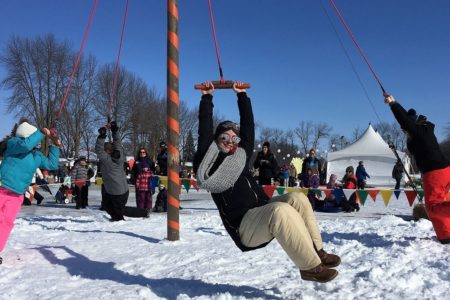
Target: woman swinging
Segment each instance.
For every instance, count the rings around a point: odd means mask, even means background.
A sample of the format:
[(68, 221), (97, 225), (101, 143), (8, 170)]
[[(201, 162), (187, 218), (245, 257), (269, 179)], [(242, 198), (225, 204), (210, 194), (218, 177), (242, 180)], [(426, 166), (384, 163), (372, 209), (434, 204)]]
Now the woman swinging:
[(290, 193), (270, 199), (252, 176), (249, 170), (249, 160), (253, 153), (255, 132), (252, 105), (241, 82), (234, 83), (232, 88), (237, 94), (240, 117), (240, 126), (230, 121), (226, 121), (219, 124), (214, 133), (213, 128), (213, 98), (214, 86), (211, 82), (203, 83), (199, 112), (198, 148), (194, 158), (194, 169), (200, 186), (210, 191), (213, 199), (218, 209), (225, 228), (239, 249), (243, 251), (249, 251), (266, 246), (275, 237), (288, 255), (300, 270), (301, 279), (320, 282), (326, 282), (335, 278), (338, 272), (332, 268), (340, 264), (340, 257), (323, 251), (323, 244), (318, 226), (311, 206), (306, 196), (301, 193)]

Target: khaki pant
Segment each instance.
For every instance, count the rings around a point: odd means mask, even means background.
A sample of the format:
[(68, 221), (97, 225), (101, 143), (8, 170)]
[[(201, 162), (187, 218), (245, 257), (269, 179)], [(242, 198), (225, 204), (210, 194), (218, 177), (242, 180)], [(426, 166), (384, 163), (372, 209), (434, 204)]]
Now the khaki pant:
[(306, 270), (313, 268), (319, 265), (321, 261), (317, 254), (315, 249), (319, 250), (323, 248), (323, 244), (317, 222), (310, 203), (308, 199), (303, 193), (297, 192), (293, 192), (272, 198), (269, 204), (249, 210), (244, 216), (239, 229), (239, 233), (243, 244), (248, 247), (253, 247), (269, 241), (275, 237), (287, 254), (299, 269)]

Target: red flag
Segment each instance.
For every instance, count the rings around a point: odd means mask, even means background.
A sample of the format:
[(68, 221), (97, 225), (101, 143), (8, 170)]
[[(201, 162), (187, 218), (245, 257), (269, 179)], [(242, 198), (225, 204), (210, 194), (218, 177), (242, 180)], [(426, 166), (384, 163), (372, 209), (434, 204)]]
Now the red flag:
[(404, 191), (410, 205), (411, 207), (412, 205), (413, 204), (417, 194), (416, 193), (416, 192), (412, 190), (407, 190), (409, 191)]
[(373, 200), (374, 202), (376, 198), (376, 197), (379, 192), (379, 190), (367, 190), (369, 195), (370, 195)]
[(263, 186), (263, 189), (265, 193), (266, 193), (269, 198), (272, 198), (274, 191), (276, 187), (272, 185), (267, 185)]

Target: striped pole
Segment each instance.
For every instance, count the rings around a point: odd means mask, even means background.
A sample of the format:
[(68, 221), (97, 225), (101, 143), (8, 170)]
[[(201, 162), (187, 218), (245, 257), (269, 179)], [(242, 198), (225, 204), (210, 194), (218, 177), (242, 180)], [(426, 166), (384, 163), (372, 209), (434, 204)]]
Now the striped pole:
[(167, 107), (168, 159), (168, 216), (167, 220), (168, 236), (168, 240), (172, 241), (179, 240), (179, 205), (180, 182), (178, 168), (179, 170), (179, 153), (178, 149), (179, 141), (179, 95), (179, 76), (178, 61), (179, 57), (178, 48), (178, 0), (167, 0), (168, 8), (168, 17), (167, 68)]

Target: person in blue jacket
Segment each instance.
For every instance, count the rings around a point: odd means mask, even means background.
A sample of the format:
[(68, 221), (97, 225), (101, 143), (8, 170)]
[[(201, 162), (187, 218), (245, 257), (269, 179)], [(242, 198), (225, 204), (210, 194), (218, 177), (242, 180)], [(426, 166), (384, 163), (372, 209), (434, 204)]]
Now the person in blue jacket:
[(356, 169), (357, 184), (357, 188), (360, 189), (364, 189), (366, 184), (366, 178), (370, 178), (370, 175), (366, 172), (363, 161), (359, 161), (358, 167)]
[[(59, 152), (59, 148), (61, 144), (56, 135), (46, 128), (39, 130), (35, 127), (31, 125), (24, 118), (14, 128), (10, 137), (5, 138), (1, 143), (0, 150), (0, 154), (3, 158), (0, 168), (0, 253), (4, 248), (7, 240), (14, 225), (14, 221), (21, 207), (23, 200), (25, 191), (30, 184), (33, 176), (37, 168), (52, 170), (58, 170)], [(54, 145), (50, 146), (48, 156), (46, 156), (39, 150), (35, 147), (46, 137), (50, 137)], [(3, 261), (0, 256), (0, 263)]]

